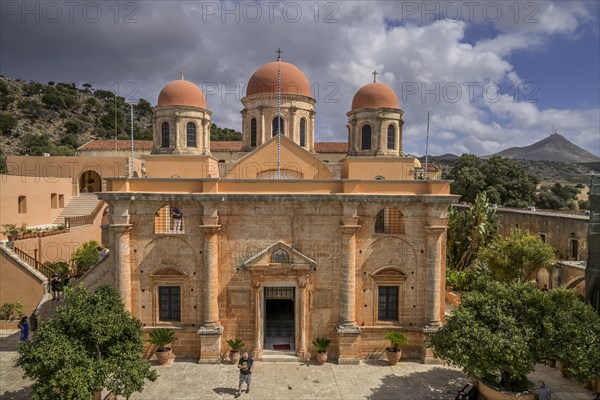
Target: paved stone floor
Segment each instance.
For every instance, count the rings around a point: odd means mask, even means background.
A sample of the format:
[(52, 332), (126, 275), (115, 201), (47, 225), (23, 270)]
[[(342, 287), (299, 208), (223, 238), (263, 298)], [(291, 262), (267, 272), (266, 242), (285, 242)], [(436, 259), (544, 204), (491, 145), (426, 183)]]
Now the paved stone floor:
[[(240, 400), (261, 399), (291, 399), (295, 400), (316, 399), (358, 399), (431, 400), (454, 399), (457, 391), (469, 381), (464, 374), (458, 370), (440, 365), (426, 365), (415, 362), (402, 362), (392, 367), (384, 361), (363, 362), (359, 365), (338, 365), (330, 362), (320, 366), (313, 363), (268, 363), (256, 362), (253, 375), (253, 383), (250, 393), (242, 393)], [(201, 365), (188, 360), (175, 362), (165, 366), (154, 366), (160, 374), (158, 380), (147, 384), (143, 392), (132, 396), (131, 400), (194, 399), (233, 399), (237, 389), (238, 379), (237, 367), (226, 363), (215, 365)], [(31, 381), (23, 379), (21, 370), (12, 366), (17, 356), (18, 336), (14, 331), (0, 333), (0, 399), (31, 399)], [(552, 388), (552, 400), (593, 400), (593, 393), (577, 385), (573, 380), (562, 378), (558, 369), (540, 366), (529, 378), (535, 382), (541, 378)]]

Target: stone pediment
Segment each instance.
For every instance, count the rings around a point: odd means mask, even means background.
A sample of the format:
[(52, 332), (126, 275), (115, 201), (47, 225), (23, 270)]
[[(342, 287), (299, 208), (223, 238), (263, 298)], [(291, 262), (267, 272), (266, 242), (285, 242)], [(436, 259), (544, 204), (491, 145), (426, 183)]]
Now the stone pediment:
[(282, 241), (278, 241), (278, 242), (268, 247), (251, 257), (242, 264), (242, 266), (251, 269), (258, 269), (284, 267), (291, 267), (295, 269), (308, 269), (316, 267), (317, 263), (307, 256), (301, 253)]

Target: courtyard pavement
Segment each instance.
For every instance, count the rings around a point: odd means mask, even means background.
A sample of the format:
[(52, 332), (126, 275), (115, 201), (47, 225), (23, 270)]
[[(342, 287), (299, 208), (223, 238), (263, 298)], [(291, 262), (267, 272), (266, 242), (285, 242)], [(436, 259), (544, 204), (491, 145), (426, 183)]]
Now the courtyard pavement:
[[(391, 367), (384, 361), (374, 360), (355, 365), (338, 365), (331, 362), (319, 367), (313, 360), (309, 363), (285, 362), (256, 362), (252, 376), (253, 382), (250, 393), (242, 392), (240, 400), (284, 399), (303, 400), (314, 399), (431, 400), (454, 399), (456, 394), (469, 380), (460, 370), (440, 365), (425, 365), (417, 362), (403, 361)], [(219, 364), (198, 364), (192, 360), (176, 360), (169, 365), (159, 366), (153, 361), (153, 367), (160, 373), (157, 381), (147, 383), (143, 392), (132, 395), (131, 400), (192, 399), (196, 400), (213, 399), (233, 399), (238, 385), (237, 367), (226, 362)], [(23, 379), (22, 369), (13, 366), (17, 357), (18, 335), (15, 331), (0, 331), (0, 399), (31, 399), (31, 381)], [(532, 381), (544, 380), (552, 390), (552, 400), (593, 400), (593, 392), (583, 388), (570, 379), (562, 378), (558, 369), (540, 365), (528, 378)]]

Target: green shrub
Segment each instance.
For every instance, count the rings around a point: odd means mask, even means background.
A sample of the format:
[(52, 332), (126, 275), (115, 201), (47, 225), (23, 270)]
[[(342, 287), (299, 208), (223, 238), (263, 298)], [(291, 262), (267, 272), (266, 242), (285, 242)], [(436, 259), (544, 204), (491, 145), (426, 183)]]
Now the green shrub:
[(84, 243), (75, 251), (71, 257), (71, 261), (75, 264), (75, 276), (80, 276), (87, 271), (94, 265), (99, 262), (99, 254), (98, 247), (101, 245), (96, 241), (92, 240)]
[(312, 343), (316, 348), (318, 353), (325, 353), (331, 342), (329, 339), (322, 337), (317, 337)]
[(148, 341), (153, 345), (157, 347), (157, 351), (160, 352), (165, 351), (167, 345), (177, 340), (174, 331), (164, 328), (158, 328), (150, 332), (150, 337)]
[(244, 346), (244, 342), (240, 339), (236, 339), (238, 338), (235, 339), (226, 341), (229, 346), (231, 347), (231, 351), (239, 351)]
[(390, 341), (391, 348), (390, 346), (391, 351), (397, 352), (399, 349), (400, 345), (407, 344), (408, 344), (408, 339), (406, 336), (399, 332), (394, 331), (390, 331), (385, 334), (385, 339)]
[(19, 317), (23, 317), (25, 314), (24, 310), (24, 306), (22, 302), (18, 301), (17, 300), (14, 304), (14, 310), (18, 315)]
[(9, 319), (15, 310), (15, 305), (12, 303), (4, 303), (0, 309), (0, 318), (5, 319)]
[(18, 119), (14, 116), (10, 114), (4, 113), (0, 113), (0, 131), (7, 134), (8, 133), (12, 132), (18, 125)]

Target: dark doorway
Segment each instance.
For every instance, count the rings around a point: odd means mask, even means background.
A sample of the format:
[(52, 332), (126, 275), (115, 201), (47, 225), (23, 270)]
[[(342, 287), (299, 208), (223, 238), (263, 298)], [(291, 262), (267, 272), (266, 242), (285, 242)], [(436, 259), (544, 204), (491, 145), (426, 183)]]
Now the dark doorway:
[(295, 288), (291, 287), (266, 287), (265, 292), (265, 349), (287, 351), (291, 351), (295, 350), (295, 317), (294, 296)]

